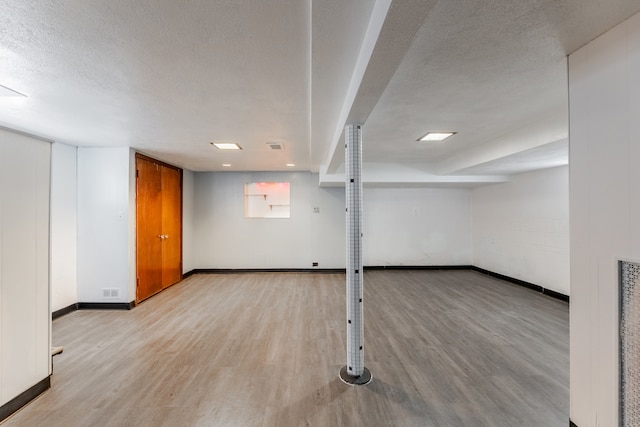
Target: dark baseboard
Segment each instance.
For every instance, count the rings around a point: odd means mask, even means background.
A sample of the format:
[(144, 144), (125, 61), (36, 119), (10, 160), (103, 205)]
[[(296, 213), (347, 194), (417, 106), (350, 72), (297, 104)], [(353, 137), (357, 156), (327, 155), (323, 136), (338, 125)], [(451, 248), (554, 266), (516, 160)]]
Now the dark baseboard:
[(185, 273), (183, 273), (183, 279), (185, 279), (195, 274), (197, 274), (195, 269), (193, 270), (191, 270)]
[(77, 303), (78, 307), (78, 310), (130, 310), (135, 307), (135, 300), (127, 303), (118, 303), (96, 302), (81, 302)]
[(60, 317), (70, 313), (74, 311), (78, 310), (78, 303), (75, 303), (68, 306), (58, 310), (52, 312), (52, 320), (54, 320)]
[[(184, 274), (183, 277), (186, 278), (196, 274), (228, 274), (251, 273), (319, 273), (336, 274), (345, 273), (346, 268), (331, 268), (327, 269), (321, 268), (312, 268), (308, 269), (294, 268), (275, 268), (271, 269), (194, 269)], [(447, 265), (443, 266), (363, 266), (364, 271), (371, 270), (467, 270), (473, 267), (468, 265)]]
[(570, 420), (570, 427), (578, 427), (577, 425)]
[(110, 303), (102, 302), (98, 303), (82, 302), (75, 303), (54, 312), (52, 312), (52, 321), (60, 317), (75, 311), (80, 310), (130, 310), (135, 307), (135, 301), (132, 301), (128, 303)]
[(50, 376), (48, 376), (16, 397), (0, 407), (0, 423), (37, 397), (51, 386)]
[[(401, 266), (363, 266), (364, 271), (396, 270), (471, 270), (486, 274), (535, 291), (565, 302), (569, 302), (570, 298), (569, 296), (543, 287), (535, 284), (470, 265), (447, 265), (425, 266)], [(325, 273), (336, 274), (345, 273), (345, 269), (322, 269), (316, 268), (308, 269), (286, 268), (277, 268), (273, 269), (193, 269), (182, 276), (186, 278), (196, 274), (232, 274), (255, 273)]]
[(273, 269), (194, 269), (183, 275), (185, 278), (195, 274), (232, 274), (255, 273), (324, 273), (328, 274), (345, 273), (346, 269), (326, 269), (314, 268), (308, 269), (286, 268), (275, 268)]
[(548, 289), (544, 288), (542, 292), (544, 294), (563, 301), (568, 303), (570, 300), (570, 296), (561, 293)]
[(570, 298), (569, 296), (549, 289), (544, 288), (541, 286), (537, 285), (521, 280), (480, 268), (475, 266), (471, 266), (472, 270), (497, 278), (504, 280), (517, 285), (525, 287), (563, 301), (565, 302), (569, 302)]
[(473, 267), (470, 265), (445, 265), (423, 266), (410, 266), (401, 265), (397, 266), (363, 266), (364, 271), (371, 270), (433, 270), (467, 270)]

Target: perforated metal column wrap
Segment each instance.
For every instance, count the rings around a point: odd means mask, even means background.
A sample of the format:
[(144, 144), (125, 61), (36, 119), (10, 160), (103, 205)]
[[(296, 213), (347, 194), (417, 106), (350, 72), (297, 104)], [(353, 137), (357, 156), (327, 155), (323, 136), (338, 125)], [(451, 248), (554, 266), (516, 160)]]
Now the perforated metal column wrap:
[(345, 158), (346, 180), (345, 188), (346, 200), (346, 294), (347, 316), (347, 364), (341, 373), (341, 378), (346, 382), (353, 384), (367, 384), (371, 378), (370, 372), (364, 367), (364, 350), (363, 287), (362, 254), (362, 185), (361, 176), (362, 148), (361, 125), (346, 125), (345, 130)]
[(620, 266), (620, 323), (619, 327), (620, 343), (620, 409), (621, 427), (640, 426), (640, 365), (638, 361), (640, 357), (640, 264), (621, 261)]

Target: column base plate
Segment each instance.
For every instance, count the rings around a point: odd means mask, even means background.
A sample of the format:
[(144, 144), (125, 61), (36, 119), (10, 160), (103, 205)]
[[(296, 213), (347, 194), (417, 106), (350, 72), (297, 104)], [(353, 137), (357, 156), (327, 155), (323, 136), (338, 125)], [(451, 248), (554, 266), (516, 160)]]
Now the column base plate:
[(345, 367), (341, 368), (339, 375), (341, 380), (345, 383), (351, 385), (365, 385), (371, 382), (372, 378), (371, 372), (365, 367), (361, 376), (353, 376), (348, 373), (346, 365)]

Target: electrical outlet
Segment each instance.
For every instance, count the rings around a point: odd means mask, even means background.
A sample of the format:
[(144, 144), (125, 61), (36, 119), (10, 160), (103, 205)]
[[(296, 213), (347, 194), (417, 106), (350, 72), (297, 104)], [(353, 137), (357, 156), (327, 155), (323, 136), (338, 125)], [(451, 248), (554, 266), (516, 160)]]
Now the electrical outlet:
[(318, 267), (318, 262), (313, 262), (312, 265), (314, 267)]

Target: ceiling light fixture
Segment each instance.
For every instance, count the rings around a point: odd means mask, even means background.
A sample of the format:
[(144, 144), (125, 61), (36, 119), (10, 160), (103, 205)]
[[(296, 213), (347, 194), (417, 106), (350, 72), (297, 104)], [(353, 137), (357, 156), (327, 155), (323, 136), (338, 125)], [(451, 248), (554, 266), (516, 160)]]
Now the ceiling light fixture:
[(217, 149), (224, 150), (239, 150), (243, 149), (236, 143), (224, 142), (212, 142), (211, 144), (217, 148)]
[(222, 166), (225, 167), (231, 167), (231, 164), (227, 163), (223, 163)]
[(289, 167), (295, 167), (295, 164), (293, 163), (287, 163), (286, 166)]
[(420, 142), (438, 141), (442, 141), (456, 134), (458, 132), (430, 132), (417, 140)]

